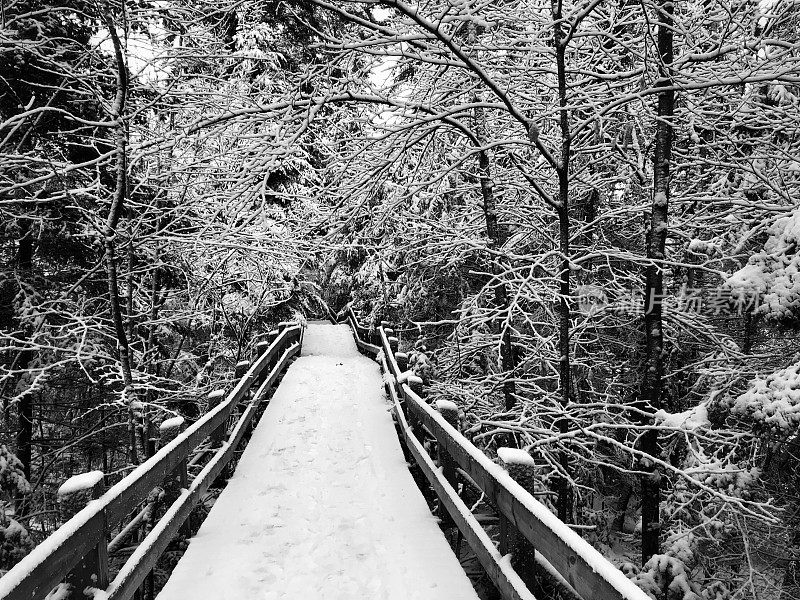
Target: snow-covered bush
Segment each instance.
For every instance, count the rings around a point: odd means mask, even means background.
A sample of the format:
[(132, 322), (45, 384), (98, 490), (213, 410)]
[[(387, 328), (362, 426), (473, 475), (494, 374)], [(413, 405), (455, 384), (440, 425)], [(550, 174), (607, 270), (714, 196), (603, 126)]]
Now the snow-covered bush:
[(30, 492), (30, 486), (23, 472), (23, 465), (15, 455), (4, 445), (0, 445), (0, 575), (14, 565), (31, 550), (35, 545), (24, 527), (18, 522), (6, 514), (6, 505), (3, 498), (12, 498), (17, 494)]
[(767, 429), (787, 433), (791, 430), (795, 430), (800, 422), (800, 363), (796, 363), (764, 377), (758, 377), (751, 382), (747, 391), (737, 397), (727, 398), (726, 402), (732, 414), (752, 420), (757, 429)]
[(689, 571), (686, 564), (680, 559), (668, 553), (653, 555), (633, 579), (643, 590), (656, 600), (701, 600), (699, 587), (691, 583)]
[(413, 371), (415, 375), (423, 380), (424, 385), (430, 385), (431, 381), (435, 374), (433, 365), (427, 353), (427, 347), (418, 343), (413, 351), (409, 352), (408, 356), (409, 362), (409, 369)]
[(18, 562), (33, 549), (35, 545), (28, 532), (21, 524), (12, 518), (5, 518), (4, 521), (0, 521), (0, 576)]
[(751, 256), (746, 265), (734, 273), (724, 283), (732, 292), (740, 304), (753, 306), (755, 314), (761, 314), (776, 320), (784, 320), (797, 315), (800, 308), (800, 256), (797, 252), (797, 247), (800, 240), (800, 210), (796, 210), (776, 220), (769, 229), (769, 236), (762, 250)]
[(30, 489), (29, 483), (25, 477), (22, 464), (15, 454), (10, 451), (5, 444), (0, 444), (0, 491), (8, 494), (23, 493), (27, 493)]

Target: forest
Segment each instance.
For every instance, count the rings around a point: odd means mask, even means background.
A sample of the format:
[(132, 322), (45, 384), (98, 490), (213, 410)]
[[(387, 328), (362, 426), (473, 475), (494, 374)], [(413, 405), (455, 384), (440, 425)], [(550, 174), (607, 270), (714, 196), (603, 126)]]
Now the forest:
[(57, 490), (69, 476), (97, 469), (117, 482), (154, 453), (152, 441), (161, 423), (179, 415), (191, 422), (208, 410), (207, 394), (234, 381), (234, 368), (278, 322), (316, 320), (350, 305), (369, 328), (391, 322), (425, 387), (459, 406), (468, 438), (492, 458), (500, 446), (514, 445), (534, 457), (538, 497), (655, 600), (800, 599), (800, 254), (800, 7), (795, 0), (70, 0), (3, 0), (0, 15), (0, 575), (62, 525)]

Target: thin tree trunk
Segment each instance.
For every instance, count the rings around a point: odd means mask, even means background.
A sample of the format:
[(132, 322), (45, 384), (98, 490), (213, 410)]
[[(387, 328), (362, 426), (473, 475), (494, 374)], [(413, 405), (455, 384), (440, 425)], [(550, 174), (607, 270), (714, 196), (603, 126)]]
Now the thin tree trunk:
[[(127, 228), (128, 240), (126, 247), (126, 258), (128, 275), (127, 276), (125, 305), (127, 316), (127, 334), (129, 343), (136, 343), (135, 338), (135, 327), (133, 297), (133, 291), (135, 283), (134, 270), (134, 254), (133, 233), (129, 223)], [(131, 369), (135, 368), (134, 357), (130, 355), (131, 363)]]
[[(557, 167), (559, 189), (557, 214), (559, 227), (559, 249), (561, 256), (561, 264), (559, 278), (559, 383), (561, 395), (560, 400), (565, 410), (571, 399), (571, 377), (570, 344), (571, 320), (570, 298), (571, 294), (570, 247), (569, 180), (571, 145), (571, 137), (567, 104), (565, 24), (563, 20), (561, 0), (553, 0), (551, 5), (554, 28), (554, 42), (556, 59), (557, 81), (560, 114), (559, 123), (561, 135), (561, 160)], [(559, 483), (557, 507), (559, 519), (566, 522), (572, 522), (572, 495), (568, 477), (570, 471), (567, 452), (561, 452), (559, 458), (561, 466), (567, 476), (560, 479)], [(570, 427), (566, 417), (558, 420), (558, 428), (561, 433), (566, 433)]]
[[(670, 176), (672, 141), (672, 117), (674, 109), (674, 92), (670, 89), (671, 83), (670, 69), (673, 58), (673, 5), (671, 0), (662, 0), (659, 4), (657, 45), (660, 57), (658, 85), (666, 88), (658, 94), (657, 127), (654, 154), (653, 198), (650, 223), (646, 244), (648, 263), (645, 274), (644, 325), (645, 356), (640, 399), (642, 407), (646, 412), (658, 410), (661, 406), (663, 391), (664, 361), (665, 356), (662, 319), (663, 271), (668, 223), (668, 204), (670, 196)], [(642, 499), (642, 564), (660, 551), (660, 532), (661, 528), (659, 506), (661, 494), (660, 478), (651, 461), (644, 461), (642, 469), (648, 472), (641, 477)], [(654, 430), (649, 430), (642, 435), (641, 450), (654, 458), (659, 452), (658, 432)], [(649, 423), (650, 419), (645, 417), (644, 422)]]
[(112, 116), (116, 121), (115, 140), (116, 184), (105, 226), (105, 261), (111, 309), (117, 343), (119, 362), (123, 378), (125, 400), (128, 406), (129, 450), (129, 461), (137, 465), (139, 461), (136, 439), (135, 411), (132, 405), (135, 393), (133, 384), (129, 341), (126, 332), (122, 314), (116, 258), (116, 242), (117, 228), (124, 206), (127, 189), (127, 140), (124, 116), (128, 82), (128, 75), (121, 44), (112, 21), (107, 16), (106, 21), (114, 47), (117, 70), (116, 96), (112, 109)]
[[(18, 402), (18, 418), (16, 438), (16, 456), (21, 461), (26, 479), (30, 480), (31, 476), (32, 448), (33, 422), (33, 394), (25, 391)], [(34, 238), (30, 220), (26, 219), (20, 219), (20, 229), (21, 229), (16, 260), (17, 277), (21, 285), (33, 285), (33, 268)], [(21, 350), (17, 363), (17, 368), (22, 375), (32, 362), (35, 352), (31, 347)], [(27, 339), (29, 344), (32, 343), (33, 328), (28, 325), (21, 324), (20, 330)]]
[[(512, 409), (516, 403), (516, 388), (513, 376), (517, 362), (513, 345), (513, 336), (510, 325), (504, 326), (503, 320), (509, 319), (510, 302), (507, 287), (501, 280), (503, 269), (496, 256), (492, 255), (490, 259), (491, 263), (491, 272), (494, 280), (494, 301), (496, 310), (500, 311), (492, 325), (493, 333), (501, 336), (500, 347), (500, 361), (503, 374), (503, 391), (506, 411)], [(497, 250), (505, 243), (506, 237), (499, 226), (496, 203), (493, 191), (490, 159), (487, 151), (481, 149), (478, 154), (479, 162), (479, 172), (487, 236), (490, 250)], [(474, 112), (475, 130), (478, 143), (483, 147), (486, 142), (486, 121), (483, 109), (477, 106)], [(476, 95), (474, 102), (479, 101)]]

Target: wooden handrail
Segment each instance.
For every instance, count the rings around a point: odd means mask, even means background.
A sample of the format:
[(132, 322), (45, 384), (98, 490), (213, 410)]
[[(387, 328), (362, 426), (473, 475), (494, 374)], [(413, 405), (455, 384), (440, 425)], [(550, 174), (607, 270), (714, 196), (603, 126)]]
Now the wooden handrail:
[[(486, 545), (486, 534), (460, 499), (457, 492), (438, 469), (431, 469), (432, 462), (418, 437), (421, 432), (410, 426), (401, 407), (401, 401), (412, 423), (416, 422), (436, 439), (442, 451), (451, 457), (457, 464), (483, 492), (486, 498), (535, 548), (544, 560), (540, 563), (557, 572), (579, 596), (587, 600), (650, 600), (647, 595), (593, 547), (565, 524), (518, 483), (501, 467), (475, 446), (407, 385), (398, 383), (401, 373), (384, 328), (378, 327), (383, 371), (392, 376), (385, 386), (396, 407), (395, 412), (408, 448), (458, 527), (504, 598), (511, 600), (531, 597), (521, 579), (509, 573), (508, 561), (500, 561), (497, 549)], [(353, 309), (349, 306), (344, 310), (346, 320), (350, 322), (357, 343), (368, 344), (360, 338), (368, 330), (358, 325)]]
[[(502, 560), (502, 556), (488, 535), (455, 490), (448, 482), (443, 473), (436, 466), (423, 445), (407, 422), (401, 406), (396, 383), (386, 381), (386, 388), (394, 408), (394, 413), (407, 448), (439, 497), (442, 504), (448, 512), (500, 593), (505, 600), (537, 600), (524, 584), (509, 562)], [(381, 355), (380, 362), (385, 373), (392, 372), (390, 355)]]
[(355, 341), (359, 351), (364, 354), (376, 357), (381, 350), (380, 346), (370, 343), (369, 338), (369, 330), (358, 323), (357, 318), (350, 303), (337, 315), (337, 322), (341, 323), (345, 322), (349, 323), (355, 334)]
[(233, 411), (270, 363), (277, 361), (240, 418), (232, 434), (190, 485), (188, 493), (184, 494), (168, 509), (166, 514), (132, 555), (108, 589), (109, 597), (121, 600), (130, 598), (205, 491), (231, 459), (262, 397), (291, 359), (299, 351), (302, 340), (302, 327), (297, 325), (284, 328), (267, 350), (258, 358), (223, 401), (96, 500), (91, 502), (33, 550), (0, 579), (0, 598), (10, 600), (39, 600), (45, 598), (83, 558), (99, 545), (107, 543), (108, 532), (120, 523), (144, 500), (152, 489), (158, 486), (207, 438), (226, 424)]
[(326, 316), (332, 324), (338, 324), (338, 316), (323, 299), (321, 301), (325, 308)]

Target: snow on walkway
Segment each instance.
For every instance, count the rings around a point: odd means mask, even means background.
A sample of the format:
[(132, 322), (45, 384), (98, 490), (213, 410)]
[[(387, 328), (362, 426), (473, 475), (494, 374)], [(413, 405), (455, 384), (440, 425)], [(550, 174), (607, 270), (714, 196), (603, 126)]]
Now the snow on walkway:
[(430, 599), (474, 600), (478, 599), (407, 470), (384, 395), (378, 364), (358, 354), (348, 327), (314, 323), (307, 328), (302, 356), (290, 367), (261, 420), (233, 475), (157, 600), (312, 600), (397, 600)]

